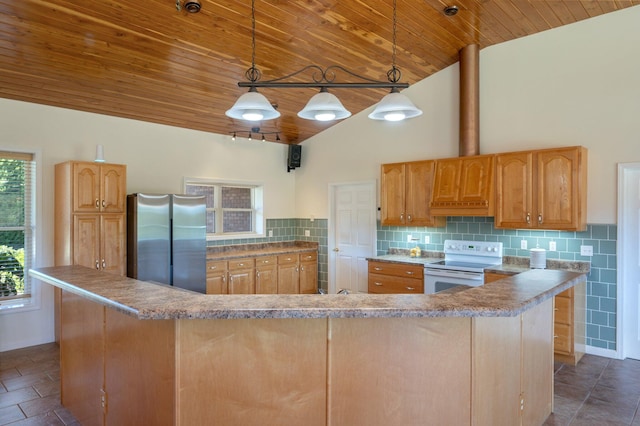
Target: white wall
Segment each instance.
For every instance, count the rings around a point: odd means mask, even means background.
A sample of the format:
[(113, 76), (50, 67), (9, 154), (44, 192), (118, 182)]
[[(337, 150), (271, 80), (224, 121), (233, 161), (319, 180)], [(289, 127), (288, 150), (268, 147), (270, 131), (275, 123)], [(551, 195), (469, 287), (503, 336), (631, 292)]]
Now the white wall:
[[(295, 175), (286, 171), (287, 146), (280, 144), (251, 141), (241, 138), (231, 142), (230, 136), (213, 134), (39, 105), (0, 99), (0, 150), (31, 150), (39, 152), (42, 174), (42, 191), (37, 198), (42, 208), (38, 236), (41, 244), (37, 259), (37, 266), (53, 266), (53, 216), (54, 164), (72, 159), (91, 161), (95, 158), (96, 145), (103, 144), (107, 162), (127, 164), (127, 192), (182, 192), (183, 176), (222, 178), (236, 181), (263, 182), (265, 186), (265, 217), (270, 218), (295, 218)], [(53, 292), (45, 284), (42, 288), (41, 309), (22, 313), (0, 314), (0, 351), (53, 341)]]
[[(480, 52), (480, 114), (481, 154), (561, 146), (583, 145), (589, 149), (588, 189), (588, 223), (616, 223), (616, 163), (640, 161), (640, 57), (637, 53), (640, 45), (640, 5), (485, 49)], [(403, 123), (394, 124), (375, 122), (367, 118), (368, 111), (359, 114), (303, 143), (304, 166), (296, 172), (296, 211), (298, 217), (328, 217), (328, 183), (379, 178), (379, 164), (389, 162), (458, 156), (458, 66), (454, 65), (410, 87), (404, 92), (424, 111), (423, 115)]]

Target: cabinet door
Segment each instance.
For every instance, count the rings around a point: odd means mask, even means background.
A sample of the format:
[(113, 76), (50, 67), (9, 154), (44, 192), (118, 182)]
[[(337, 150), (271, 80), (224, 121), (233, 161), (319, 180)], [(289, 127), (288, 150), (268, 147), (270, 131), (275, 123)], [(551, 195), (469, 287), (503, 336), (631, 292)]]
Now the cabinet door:
[(101, 217), (101, 230), (100, 239), (101, 243), (100, 258), (100, 265), (101, 269), (107, 272), (123, 276), (126, 274), (126, 237), (125, 216), (121, 214), (103, 214)]
[(99, 211), (100, 199), (100, 165), (94, 163), (78, 162), (73, 164), (72, 172), (73, 186), (73, 213), (94, 213)]
[(228, 294), (255, 294), (255, 288), (254, 269), (249, 269), (245, 270), (229, 271)]
[(96, 214), (73, 215), (73, 264), (97, 269), (101, 269), (99, 261), (100, 255), (100, 215)]
[(459, 190), (459, 182), (461, 162), (459, 158), (454, 158), (448, 159), (437, 160), (436, 165), (436, 169), (434, 181), (433, 198), (433, 203), (449, 203), (457, 201)]
[(100, 181), (102, 185), (101, 191), (100, 206), (102, 212), (117, 213), (125, 213), (126, 195), (126, 166), (113, 164), (103, 164), (101, 167), (101, 177)]
[(226, 261), (207, 261), (206, 284), (206, 294), (228, 294), (227, 281), (227, 274)]
[(476, 156), (472, 157), (461, 157), (459, 192), (458, 201), (465, 203), (482, 203), (490, 201), (492, 195), (493, 185), (493, 156)]
[[(585, 214), (582, 201), (579, 195), (585, 189), (579, 190), (579, 186), (583, 184), (581, 180), (583, 176), (579, 171), (581, 150), (577, 148), (567, 148), (569, 149), (548, 150), (537, 152), (537, 211), (538, 215), (535, 219), (538, 227), (549, 229), (583, 229), (586, 225), (583, 218)], [(585, 195), (581, 196), (586, 199)]]
[(317, 293), (318, 287), (317, 278), (318, 270), (317, 266), (317, 262), (304, 262), (300, 264), (300, 277), (299, 290), (301, 294), (312, 294)]
[(277, 276), (278, 276), (277, 265), (275, 263), (271, 266), (263, 266), (256, 268), (256, 294), (277, 294), (278, 287)]
[(381, 224), (385, 226), (394, 225), (403, 225), (406, 223), (405, 218), (405, 190), (406, 186), (405, 175), (405, 163), (396, 163), (394, 164), (383, 164), (381, 167), (381, 197), (380, 201), (381, 207)]
[(533, 209), (533, 152), (519, 152), (496, 155), (496, 199), (495, 228), (530, 228), (533, 224), (533, 217), (535, 213)]
[(429, 161), (411, 162), (406, 164), (405, 168), (406, 178), (405, 201), (406, 224), (412, 226), (444, 226), (446, 218), (442, 217), (434, 218), (430, 212), (430, 205), (433, 188), (433, 183), (435, 168), (435, 161), (431, 160)]
[(278, 294), (299, 294), (299, 268), (297, 263), (278, 265)]

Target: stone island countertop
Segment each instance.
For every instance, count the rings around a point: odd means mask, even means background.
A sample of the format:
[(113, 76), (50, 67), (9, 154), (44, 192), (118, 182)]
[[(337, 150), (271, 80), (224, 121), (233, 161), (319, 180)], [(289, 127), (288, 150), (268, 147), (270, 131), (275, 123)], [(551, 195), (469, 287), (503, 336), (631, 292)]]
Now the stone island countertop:
[(33, 269), (29, 271), (32, 277), (139, 319), (211, 319), (286, 318), (349, 318), (456, 317), (514, 317), (586, 279), (584, 273), (567, 271), (534, 269), (481, 286), (460, 292), (428, 295), (418, 294), (397, 294), (265, 295), (206, 295), (163, 285), (159, 285), (118, 276), (80, 266), (60, 266)]

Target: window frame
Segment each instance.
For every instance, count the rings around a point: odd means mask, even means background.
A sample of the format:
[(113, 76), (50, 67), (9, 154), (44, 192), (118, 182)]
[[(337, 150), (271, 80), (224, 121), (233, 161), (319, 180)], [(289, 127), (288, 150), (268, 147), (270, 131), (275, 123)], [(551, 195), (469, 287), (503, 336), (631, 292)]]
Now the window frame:
[[(42, 155), (41, 150), (28, 150), (10, 147), (0, 146), (0, 151), (21, 154), (31, 154), (33, 157), (35, 177), (32, 183), (32, 201), (31, 205), (32, 213), (32, 218), (33, 250), (32, 263), (30, 267), (25, 269), (25, 276), (29, 274), (28, 269), (37, 267), (41, 265), (42, 241), (42, 230), (40, 225), (42, 222), (42, 196), (43, 192), (42, 165)], [(42, 309), (42, 296), (41, 283), (37, 280), (31, 278), (30, 286), (31, 290), (30, 296), (3, 300), (0, 300), (0, 315), (13, 314)]]
[[(183, 190), (186, 194), (188, 185), (207, 185), (215, 187), (214, 194), (214, 201), (217, 205), (212, 208), (207, 208), (207, 211), (215, 210), (216, 222), (216, 229), (220, 232), (212, 233), (207, 233), (207, 241), (231, 240), (240, 239), (261, 238), (265, 237), (266, 221), (264, 214), (264, 184), (260, 182), (241, 181), (210, 178), (203, 178), (185, 177), (183, 180)], [(251, 188), (253, 209), (252, 219), (254, 231), (250, 232), (223, 233), (223, 211), (233, 211), (237, 209), (224, 209), (219, 204), (221, 201), (221, 188), (225, 186), (232, 187)], [(243, 211), (247, 209), (238, 209)]]

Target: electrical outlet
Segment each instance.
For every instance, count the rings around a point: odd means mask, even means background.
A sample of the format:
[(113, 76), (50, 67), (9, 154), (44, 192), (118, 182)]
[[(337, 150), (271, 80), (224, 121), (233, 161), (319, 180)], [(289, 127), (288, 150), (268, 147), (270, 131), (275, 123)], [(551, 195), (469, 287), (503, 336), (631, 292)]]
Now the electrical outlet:
[(268, 237), (273, 237), (273, 231), (271, 228), (268, 232)]
[(425, 244), (429, 244), (430, 242), (430, 235), (429, 237), (428, 235), (424, 237), (424, 242)]
[(526, 251), (527, 247), (527, 240), (523, 239), (522, 241), (521, 239), (521, 249), (525, 249)]
[(583, 256), (593, 256), (593, 246), (581, 245), (580, 248), (580, 255)]
[(310, 237), (310, 230), (304, 230), (304, 233), (305, 237)]
[(411, 234), (407, 235), (407, 242), (411, 243), (413, 238)]
[(555, 251), (557, 250), (556, 246), (556, 242), (554, 241), (550, 241), (549, 244), (549, 250), (551, 251)]

